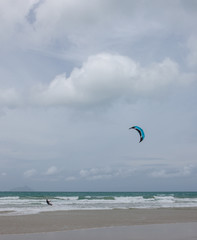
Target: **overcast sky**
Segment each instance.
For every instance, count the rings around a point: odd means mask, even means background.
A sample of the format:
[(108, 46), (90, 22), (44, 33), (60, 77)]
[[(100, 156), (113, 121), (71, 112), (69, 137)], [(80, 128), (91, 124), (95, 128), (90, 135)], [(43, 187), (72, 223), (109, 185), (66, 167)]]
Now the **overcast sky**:
[[(197, 0), (191, 0), (55, 0), (0, 0), (0, 177), (0, 191), (26, 185), (35, 190), (74, 191), (144, 191), (197, 190), (197, 26)], [(142, 126), (146, 136), (143, 142), (139, 143), (139, 136), (136, 130), (127, 130), (134, 125)]]

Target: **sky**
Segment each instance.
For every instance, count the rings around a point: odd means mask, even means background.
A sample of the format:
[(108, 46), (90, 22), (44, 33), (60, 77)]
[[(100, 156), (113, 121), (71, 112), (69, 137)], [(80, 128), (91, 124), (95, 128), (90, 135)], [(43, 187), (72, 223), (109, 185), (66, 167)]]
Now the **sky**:
[[(35, 191), (197, 191), (197, 106), (197, 1), (193, 0), (91, 0), (0, 0), (0, 177), (0, 190), (4, 191), (23, 186), (28, 186)], [(129, 128), (136, 125), (144, 129), (145, 139), (140, 144), (138, 132)]]

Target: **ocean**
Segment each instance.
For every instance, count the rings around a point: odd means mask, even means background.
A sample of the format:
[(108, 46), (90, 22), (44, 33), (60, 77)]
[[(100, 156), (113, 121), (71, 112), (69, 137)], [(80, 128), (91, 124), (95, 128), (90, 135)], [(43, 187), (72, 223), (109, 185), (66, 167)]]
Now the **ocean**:
[[(193, 207), (197, 207), (197, 192), (0, 192), (0, 215), (19, 215), (34, 214), (42, 212), (50, 211), (54, 211), (85, 210), (94, 210), (117, 209), (125, 209), (142, 208), (146, 209), (155, 208), (176, 208)], [(53, 205), (52, 206), (46, 205), (46, 198), (50, 200)]]

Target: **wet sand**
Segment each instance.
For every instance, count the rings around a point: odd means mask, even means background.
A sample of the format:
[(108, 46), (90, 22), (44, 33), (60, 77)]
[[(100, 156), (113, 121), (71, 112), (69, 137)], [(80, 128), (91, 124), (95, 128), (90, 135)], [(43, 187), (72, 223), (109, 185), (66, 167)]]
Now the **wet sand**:
[[(65, 239), (65, 235), (70, 239), (92, 239), (90, 237), (95, 240), (97, 235), (99, 236), (104, 235), (103, 239), (114, 239), (112, 240), (121, 239), (149, 239), (147, 235), (149, 232), (150, 239), (154, 239), (154, 236), (161, 240), (162, 239), (197, 239), (197, 208), (175, 208), (171, 209), (149, 209), (109, 210), (91, 210), (47, 212), (33, 215), (11, 216), (0, 216), (0, 240), (25, 239)], [(164, 238), (158, 237), (158, 234), (163, 231), (169, 237)], [(173, 238), (168, 235), (173, 233)], [(191, 236), (195, 236), (196, 238), (191, 238)], [(135, 236), (136, 233), (136, 238), (130, 238)], [(183, 236), (186, 238), (179, 238)], [(115, 232), (120, 232), (116, 234)]]
[(162, 224), (144, 225), (140, 225), (121, 227), (94, 228), (90, 229), (71, 230), (59, 232), (36, 233), (28, 234), (15, 234), (9, 235), (11, 234), (0, 235), (0, 240), (55, 240), (66, 240), (64, 239), (73, 240), (102, 240), (100, 239), (107, 240), (192, 240), (197, 239), (197, 223), (173, 223), (169, 224)]

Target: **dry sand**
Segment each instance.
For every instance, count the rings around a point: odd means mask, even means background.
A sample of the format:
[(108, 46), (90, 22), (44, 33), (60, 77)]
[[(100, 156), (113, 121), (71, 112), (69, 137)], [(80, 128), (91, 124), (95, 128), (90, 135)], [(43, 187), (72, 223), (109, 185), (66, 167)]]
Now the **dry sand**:
[(0, 216), (0, 240), (3, 233), (4, 234), (17, 234), (30, 233), (51, 232), (71, 230), (81, 229), (126, 226), (158, 224), (181, 223), (188, 223), (197, 222), (197, 208), (175, 208), (171, 209), (137, 209), (123, 210), (119, 209), (115, 210), (90, 210), (70, 211), (66, 211), (48, 212), (32, 215), (10, 216)]

